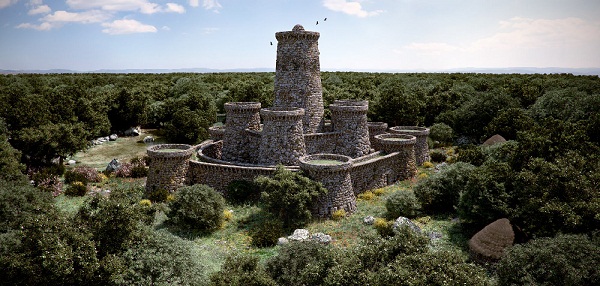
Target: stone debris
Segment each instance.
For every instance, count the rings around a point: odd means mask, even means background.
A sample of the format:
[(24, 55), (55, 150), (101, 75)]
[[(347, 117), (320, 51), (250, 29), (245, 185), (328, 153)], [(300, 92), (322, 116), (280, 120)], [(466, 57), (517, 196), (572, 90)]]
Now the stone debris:
[(396, 231), (401, 227), (403, 226), (407, 226), (413, 231), (416, 233), (420, 234), (421, 233), (421, 229), (413, 222), (409, 219), (401, 216), (396, 219), (392, 227), (393, 230)]
[(144, 136), (143, 142), (146, 143), (150, 143), (154, 142), (154, 137), (152, 136), (146, 136), (145, 138)]
[(320, 232), (311, 235), (309, 231), (305, 229), (295, 229), (293, 234), (286, 238), (281, 236), (278, 240), (277, 245), (281, 245), (286, 244), (292, 241), (296, 241), (300, 242), (307, 241), (314, 241), (325, 245), (330, 244), (333, 240), (331, 236)]
[(363, 223), (366, 225), (373, 225), (373, 224), (375, 220), (376, 219), (372, 216), (368, 216), (363, 219)]
[(112, 172), (116, 172), (121, 166), (121, 164), (118, 160), (114, 158), (108, 164), (105, 170), (110, 173)]
[(288, 236), (288, 240), (293, 241), (301, 241), (306, 240), (309, 238), (310, 234), (308, 230), (304, 229), (295, 229), (292, 235)]

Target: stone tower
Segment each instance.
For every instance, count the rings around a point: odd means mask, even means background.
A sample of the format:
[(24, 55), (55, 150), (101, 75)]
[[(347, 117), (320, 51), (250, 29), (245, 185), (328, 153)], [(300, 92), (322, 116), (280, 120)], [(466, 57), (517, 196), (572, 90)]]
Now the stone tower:
[(263, 108), (260, 112), (264, 122), (259, 153), (259, 163), (270, 165), (282, 164), (287, 165), (299, 165), (299, 158), (306, 155), (306, 151), (302, 127), (302, 120), (305, 113), (304, 109), (298, 108)]
[(222, 159), (224, 160), (236, 162), (249, 162), (249, 155), (246, 147), (248, 139), (244, 132), (245, 129), (256, 130), (260, 130), (260, 116), (259, 112), (261, 108), (261, 103), (257, 102), (227, 102), (224, 107), (226, 111), (226, 126), (223, 137), (223, 142)]
[(333, 131), (340, 133), (335, 151), (338, 154), (349, 156), (353, 158), (361, 157), (370, 153), (371, 149), (369, 133), (369, 129), (367, 121), (368, 101), (356, 100), (337, 100), (329, 106), (332, 114), (332, 119)]
[(320, 33), (311, 31), (305, 31), (301, 25), (295, 25), (292, 31), (276, 32), (276, 38), (278, 42), (277, 48), (276, 73), (274, 84), (275, 98), (273, 104), (275, 108), (302, 108), (306, 111), (302, 121), (304, 134), (319, 132), (322, 129), (324, 108), (323, 104), (318, 44)]

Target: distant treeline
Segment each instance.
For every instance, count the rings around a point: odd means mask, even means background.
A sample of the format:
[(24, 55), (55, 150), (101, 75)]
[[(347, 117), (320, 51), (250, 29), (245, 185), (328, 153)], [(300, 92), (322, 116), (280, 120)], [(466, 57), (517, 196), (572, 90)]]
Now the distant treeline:
[[(259, 101), (265, 107), (272, 106), (274, 73), (170, 73), (166, 74), (30, 74), (0, 76), (0, 120), (11, 145), (22, 152), (26, 163), (43, 162), (59, 156), (63, 157), (85, 148), (91, 139), (111, 133), (118, 133), (132, 126), (141, 126), (162, 129), (169, 141), (183, 143), (196, 143), (208, 138), (207, 128), (215, 122), (217, 113), (223, 113), (223, 103), (233, 101)], [(571, 123), (587, 134), (591, 142), (599, 144), (600, 77), (594, 76), (576, 76), (568, 74), (536, 74), (532, 75), (510, 74), (460, 74), (324, 72), (322, 76), (323, 94), (326, 108), (334, 99), (367, 99), (370, 105), (369, 119), (395, 125), (419, 125), (430, 126), (436, 123), (445, 123), (453, 129), (454, 136), (464, 142), (478, 142), (494, 134), (499, 134), (508, 139), (515, 139), (519, 131), (525, 131), (550, 118)]]

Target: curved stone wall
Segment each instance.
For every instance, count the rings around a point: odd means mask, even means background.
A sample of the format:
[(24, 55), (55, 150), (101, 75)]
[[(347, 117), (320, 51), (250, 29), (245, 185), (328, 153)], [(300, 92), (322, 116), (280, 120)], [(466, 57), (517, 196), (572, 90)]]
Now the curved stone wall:
[(429, 154), (429, 150), (427, 142), (427, 138), (430, 132), (429, 128), (414, 126), (396, 126), (390, 128), (389, 131), (390, 133), (401, 134), (406, 134), (416, 136), (417, 140), (415, 148), (416, 164), (419, 166), (425, 162), (430, 160)]
[(369, 136), (371, 147), (375, 149), (375, 150), (379, 150), (376, 146), (376, 141), (374, 137), (377, 135), (386, 133), (386, 132), (388, 128), (388, 124), (384, 122), (368, 122), (367, 124), (368, 126)]
[(274, 87), (275, 97), (273, 106), (277, 108), (305, 108), (305, 114), (302, 121), (304, 133), (315, 133), (321, 130), (323, 123), (323, 117), (324, 109), (323, 105), (319, 58), (318, 41), (320, 33), (311, 31), (305, 31), (301, 25), (296, 25), (291, 31), (277, 32), (275, 36), (278, 42), (277, 49), (276, 72), (274, 83)]
[(316, 154), (300, 158), (300, 169), (307, 173), (312, 179), (321, 182), (328, 191), (328, 193), (320, 197), (312, 214), (322, 217), (330, 217), (334, 211), (343, 209), (348, 213), (352, 213), (356, 211), (356, 198), (352, 189), (352, 183), (350, 170), (352, 166), (352, 162), (350, 157), (336, 154)]
[(189, 164), (189, 160), (194, 150), (191, 145), (181, 144), (162, 144), (152, 146), (147, 149), (147, 155), (151, 158), (150, 162), (149, 171), (146, 182), (146, 192), (150, 192), (156, 190), (165, 189), (171, 192), (184, 185), (187, 177), (188, 168)]
[(224, 124), (223, 126), (213, 126), (208, 129), (210, 140), (216, 141), (223, 140), (224, 135), (226, 126), (225, 128)]
[(298, 108), (263, 108), (260, 112), (264, 122), (262, 132), (259, 156), (259, 163), (269, 165), (283, 164), (284, 165), (298, 165), (299, 158), (306, 155), (306, 150), (304, 140), (302, 125), (302, 119), (305, 113), (304, 109)]
[(224, 160), (239, 162), (248, 162), (251, 158), (247, 152), (247, 136), (245, 136), (245, 129), (256, 130), (260, 129), (260, 116), (259, 112), (262, 105), (258, 102), (229, 102), (224, 105), (226, 113), (226, 127), (224, 131), (222, 156)]
[(371, 147), (369, 137), (369, 131), (367, 121), (368, 101), (356, 100), (336, 100), (330, 106), (332, 120), (333, 130), (340, 133), (336, 146), (335, 153), (345, 155), (354, 158), (360, 157), (371, 153)]
[(391, 181), (396, 181), (408, 179), (414, 177), (417, 172), (417, 168), (414, 148), (417, 140), (415, 136), (404, 134), (382, 134), (374, 136), (377, 141), (377, 144), (386, 154), (397, 153), (396, 160), (392, 164)]

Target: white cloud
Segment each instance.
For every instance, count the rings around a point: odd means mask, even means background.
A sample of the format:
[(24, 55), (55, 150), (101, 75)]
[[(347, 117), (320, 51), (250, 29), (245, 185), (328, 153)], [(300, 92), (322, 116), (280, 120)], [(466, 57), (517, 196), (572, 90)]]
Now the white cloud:
[(166, 31), (170, 31), (171, 30), (170, 27), (166, 26), (164, 26), (160, 29)]
[(51, 8), (47, 5), (40, 5), (29, 10), (28, 13), (30, 15), (43, 14), (47, 14), (51, 12)]
[(217, 1), (219, 0), (203, 0), (203, 7), (208, 10), (212, 10), (216, 11), (221, 8), (222, 8), (221, 4)]
[(207, 28), (203, 28), (202, 30), (204, 35), (205, 34), (211, 34), (218, 31), (220, 29), (218, 28), (214, 28), (211, 27)]
[(18, 2), (18, 0), (0, 0), (0, 9), (7, 7)]
[(190, 6), (193, 7), (198, 7), (199, 5), (199, 0), (190, 0), (189, 3)]
[(143, 24), (135, 20), (127, 19), (122, 20), (116, 20), (110, 23), (103, 23), (102, 26), (107, 28), (102, 30), (102, 32), (112, 35), (116, 35), (138, 33), (146, 33), (151, 32), (153, 33), (158, 31), (154, 26), (150, 25)]
[(79, 9), (83, 10), (92, 9), (100, 9), (108, 11), (139, 11), (145, 14), (153, 14), (161, 11), (161, 8), (159, 4), (149, 2), (148, 0), (66, 0), (66, 3), (73, 9)]
[(37, 25), (29, 23), (23, 23), (17, 26), (16, 27), (16, 28), (27, 29), (33, 29), (41, 31), (46, 31), (50, 30), (55, 27), (53, 24), (46, 22)]
[(93, 23), (102, 22), (108, 20), (112, 15), (104, 11), (95, 10), (91, 10), (78, 13), (63, 11), (57, 11), (52, 14), (47, 15), (40, 19), (41, 21), (48, 22), (66, 22), (89, 23)]
[(371, 16), (375, 16), (383, 12), (383, 10), (368, 11), (364, 10), (360, 2), (358, 1), (336, 0), (324, 0), (323, 5), (327, 8), (333, 11), (340, 12), (350, 15), (356, 16), (362, 18)]
[(179, 14), (185, 13), (185, 8), (182, 6), (178, 4), (174, 3), (168, 3), (166, 4), (167, 8), (166, 7), (165, 12), (170, 12), (181, 13)]

